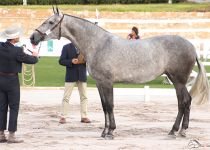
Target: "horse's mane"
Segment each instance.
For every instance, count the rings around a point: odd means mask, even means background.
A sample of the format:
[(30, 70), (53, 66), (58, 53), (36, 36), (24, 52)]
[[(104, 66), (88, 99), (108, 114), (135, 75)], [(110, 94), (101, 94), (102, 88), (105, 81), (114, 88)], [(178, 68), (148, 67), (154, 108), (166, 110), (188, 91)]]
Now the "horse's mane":
[(106, 32), (111, 33), (101, 27), (90, 21), (85, 19), (74, 16), (68, 14), (64, 14), (64, 15), (75, 18), (81, 20), (82, 20), (89, 23), (102, 30)]

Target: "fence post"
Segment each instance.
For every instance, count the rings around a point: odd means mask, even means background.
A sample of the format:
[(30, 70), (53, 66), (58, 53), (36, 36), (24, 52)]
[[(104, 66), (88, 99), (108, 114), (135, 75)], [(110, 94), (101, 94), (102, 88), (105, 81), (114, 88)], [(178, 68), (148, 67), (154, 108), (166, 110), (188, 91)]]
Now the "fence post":
[(27, 0), (23, 0), (23, 5), (27, 5)]
[(149, 102), (150, 100), (149, 90), (149, 86), (144, 86), (144, 100), (145, 102)]

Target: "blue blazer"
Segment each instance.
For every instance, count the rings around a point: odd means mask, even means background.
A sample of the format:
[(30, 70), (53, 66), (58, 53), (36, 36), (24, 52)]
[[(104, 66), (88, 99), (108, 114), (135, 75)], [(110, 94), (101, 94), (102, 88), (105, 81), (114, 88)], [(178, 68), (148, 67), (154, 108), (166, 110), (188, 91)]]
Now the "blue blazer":
[(22, 69), (22, 63), (30, 64), (34, 64), (38, 62), (38, 58), (33, 56), (28, 55), (24, 53), (22, 48), (20, 47), (16, 47), (12, 44), (9, 42), (0, 42), (0, 72), (9, 73), (21, 73)]
[(84, 64), (72, 64), (72, 59), (78, 57), (78, 53), (76, 47), (71, 43), (63, 46), (62, 52), (59, 60), (59, 64), (63, 66), (66, 66), (66, 69), (65, 82), (78, 82), (76, 81), (86, 82), (87, 80), (86, 67), (86, 63)]

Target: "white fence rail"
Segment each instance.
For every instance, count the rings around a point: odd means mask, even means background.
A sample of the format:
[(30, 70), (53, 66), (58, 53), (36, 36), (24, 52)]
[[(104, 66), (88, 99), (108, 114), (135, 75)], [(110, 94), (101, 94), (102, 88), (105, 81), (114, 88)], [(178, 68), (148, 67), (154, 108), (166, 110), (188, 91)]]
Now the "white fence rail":
[[(60, 40), (45, 41), (41, 43), (41, 46), (39, 44), (36, 48), (32, 47), (32, 46), (29, 39), (25, 38), (21, 39), (21, 44), (18, 45), (22, 45), (25, 44), (28, 49), (34, 50), (38, 50), (40, 46), (40, 56), (60, 56), (63, 45), (64, 45), (70, 42), (69, 40), (63, 38)], [(197, 53), (199, 58), (203, 58), (204, 60), (208, 60), (206, 59), (210, 58), (210, 39), (189, 39), (190, 42), (195, 46), (196, 50)], [(204, 62), (204, 65), (210, 65), (210, 62)], [(0, 38), (0, 41), (4, 41), (5, 40), (1, 40)]]
[[(64, 45), (70, 42), (69, 40), (63, 38), (60, 40), (45, 41), (41, 43), (40, 52), (40, 56), (60, 56), (63, 45)], [(210, 39), (189, 39), (190, 42), (195, 46), (196, 50), (197, 53), (199, 58), (203, 58), (206, 59), (210, 57)], [(22, 45), (25, 44), (27, 48), (33, 50), (33, 49), (36, 50), (38, 49), (40, 45), (39, 44), (36, 48), (32, 47), (32, 46), (29, 39), (26, 38), (24, 39), (25, 38), (21, 39), (21, 44), (18, 45)], [(210, 65), (207, 61), (205, 64), (208, 65)], [(4, 41), (5, 40), (1, 40), (0, 38), (0, 41)]]
[[(100, 26), (100, 23), (120, 23), (129, 24), (127, 23), (132, 24), (167, 24), (171, 23), (169, 24), (185, 23), (189, 24), (196, 23), (210, 23), (210, 19), (209, 18), (197, 19), (198, 18), (192, 19), (98, 19), (90, 18), (86, 18), (86, 20), (88, 20), (92, 22), (98, 22)], [(204, 13), (200, 13), (200, 16), (204, 15), (202, 14)]]

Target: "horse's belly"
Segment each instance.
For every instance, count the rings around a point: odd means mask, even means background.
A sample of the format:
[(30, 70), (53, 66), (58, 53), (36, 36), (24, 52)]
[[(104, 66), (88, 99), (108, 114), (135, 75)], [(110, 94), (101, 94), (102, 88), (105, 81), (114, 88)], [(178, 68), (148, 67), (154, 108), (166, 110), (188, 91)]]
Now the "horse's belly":
[(148, 82), (153, 80), (159, 76), (163, 73), (163, 70), (159, 69), (161, 70), (152, 70), (148, 71), (147, 69), (147, 71), (143, 70), (131, 71), (127, 71), (127, 72), (122, 70), (120, 74), (115, 74), (114, 79), (115, 79), (114, 82), (118, 82), (133, 83), (143, 83)]

